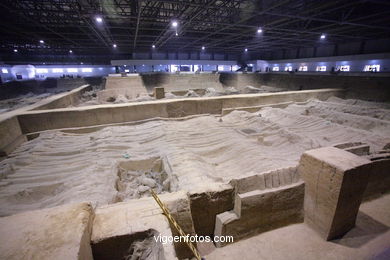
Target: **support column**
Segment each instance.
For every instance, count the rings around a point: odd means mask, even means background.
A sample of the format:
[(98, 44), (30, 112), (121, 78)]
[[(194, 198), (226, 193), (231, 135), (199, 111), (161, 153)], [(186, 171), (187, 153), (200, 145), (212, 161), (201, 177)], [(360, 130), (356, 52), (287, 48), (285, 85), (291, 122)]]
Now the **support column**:
[(165, 97), (165, 91), (163, 87), (155, 87), (154, 90), (154, 97), (157, 99), (161, 99)]
[(333, 56), (337, 56), (338, 54), (338, 44), (336, 43), (334, 47), (334, 49)]
[(325, 240), (329, 240), (337, 238), (343, 235), (355, 226), (356, 217), (360, 206), (363, 194), (367, 185), (370, 171), (372, 164), (369, 160), (346, 151), (333, 147), (326, 147), (308, 151), (303, 154), (300, 160), (298, 171), (305, 181), (304, 215), (305, 223), (318, 232)]

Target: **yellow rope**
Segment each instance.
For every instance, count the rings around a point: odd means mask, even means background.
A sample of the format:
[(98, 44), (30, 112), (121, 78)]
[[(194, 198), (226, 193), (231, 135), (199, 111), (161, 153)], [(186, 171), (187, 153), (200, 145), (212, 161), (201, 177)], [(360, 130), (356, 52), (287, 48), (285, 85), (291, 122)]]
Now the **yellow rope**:
[[(180, 236), (185, 237), (186, 235), (179, 225), (170, 213), (168, 209), (159, 198), (152, 188), (151, 190), (150, 190), (153, 197), (162, 210), (165, 215), (170, 223), (173, 225), (180, 235)], [(197, 260), (201, 260), (202, 259), (199, 253), (193, 244), (189, 241), (185, 241), (187, 245), (193, 253)]]

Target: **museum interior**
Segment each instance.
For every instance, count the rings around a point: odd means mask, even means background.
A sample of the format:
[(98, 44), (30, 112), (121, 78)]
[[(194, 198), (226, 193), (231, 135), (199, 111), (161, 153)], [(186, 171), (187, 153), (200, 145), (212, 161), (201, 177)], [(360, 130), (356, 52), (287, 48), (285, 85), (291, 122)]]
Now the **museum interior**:
[(79, 260), (235, 260), (390, 259), (390, 1), (378, 0), (1, 0), (0, 8), (0, 259)]

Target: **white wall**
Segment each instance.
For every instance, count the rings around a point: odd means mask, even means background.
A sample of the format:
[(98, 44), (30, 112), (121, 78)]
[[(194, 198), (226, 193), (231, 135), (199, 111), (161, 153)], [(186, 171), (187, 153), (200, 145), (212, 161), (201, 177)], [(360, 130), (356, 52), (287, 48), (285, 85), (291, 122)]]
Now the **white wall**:
[(284, 72), (284, 68), (287, 66), (292, 66), (293, 70), (297, 69), (301, 66), (308, 66), (308, 72), (315, 72), (317, 66), (326, 66), (328, 73), (333, 66), (336, 70), (339, 65), (350, 65), (350, 72), (363, 72), (365, 65), (372, 65), (376, 64), (380, 65), (380, 72), (390, 72), (390, 54), (364, 54), (362, 55), (339, 56), (331, 57), (305, 58), (300, 59), (278, 60), (273, 60), (269, 61), (263, 60), (257, 60), (257, 68), (265, 68), (260, 71), (264, 73), (267, 66), (272, 71), (272, 67), (279, 66), (279, 72)]
[(11, 81), (15, 79), (14, 75), (12, 73), (12, 66), (8, 65), (2, 65), (1, 63), (0, 68), (0, 72), (1, 82), (3, 83)]
[(191, 60), (185, 59), (177, 60), (171, 59), (173, 60), (112, 60), (111, 63), (114, 66), (118, 66), (121, 73), (122, 72), (141, 72), (164, 71), (166, 67), (170, 73), (170, 65), (188, 65), (192, 66), (192, 72), (195, 65), (201, 66), (203, 71), (216, 71), (218, 66), (223, 66), (224, 71), (230, 71), (231, 66), (237, 65), (237, 61), (219, 60)]
[[(40, 65), (35, 67), (36, 74), (35, 72), (36, 79), (43, 79), (49, 77), (54, 77), (58, 78), (64, 75), (69, 75), (75, 77), (79, 76), (82, 77), (87, 77), (106, 76), (109, 74), (115, 73), (115, 67), (111, 66), (103, 65), (45, 65)], [(39, 69), (46, 69), (48, 73), (44, 72), (39, 72)], [(55, 69), (62, 69), (62, 72), (54, 72)], [(83, 69), (91, 69), (91, 71), (83, 71)]]

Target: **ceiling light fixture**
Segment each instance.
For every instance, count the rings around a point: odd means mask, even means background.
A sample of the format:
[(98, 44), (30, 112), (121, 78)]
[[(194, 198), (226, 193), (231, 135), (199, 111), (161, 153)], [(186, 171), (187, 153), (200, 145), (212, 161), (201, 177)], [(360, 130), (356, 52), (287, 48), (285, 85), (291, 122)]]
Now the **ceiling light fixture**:
[(95, 18), (96, 22), (100, 23), (104, 22), (103, 21), (102, 17), (98, 16)]

